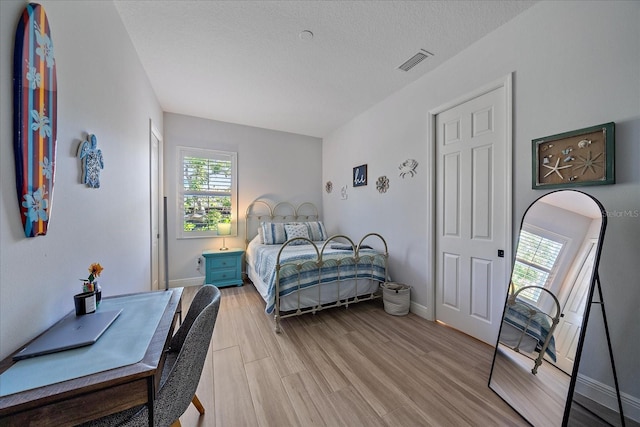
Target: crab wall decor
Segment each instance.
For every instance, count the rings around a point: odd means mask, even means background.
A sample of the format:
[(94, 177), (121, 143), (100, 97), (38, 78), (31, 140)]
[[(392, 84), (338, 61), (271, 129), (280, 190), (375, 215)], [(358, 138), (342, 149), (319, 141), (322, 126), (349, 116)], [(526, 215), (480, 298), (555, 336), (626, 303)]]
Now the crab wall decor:
[(402, 163), (398, 168), (400, 171), (399, 176), (403, 178), (407, 175), (411, 177), (413, 177), (418, 172), (414, 169), (416, 169), (418, 165), (417, 161), (413, 159), (408, 159)]

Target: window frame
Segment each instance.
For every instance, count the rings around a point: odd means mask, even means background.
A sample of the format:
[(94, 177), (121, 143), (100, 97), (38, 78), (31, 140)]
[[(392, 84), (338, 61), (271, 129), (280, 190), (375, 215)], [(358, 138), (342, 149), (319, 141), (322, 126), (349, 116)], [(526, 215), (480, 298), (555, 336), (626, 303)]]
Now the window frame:
[[(548, 271), (548, 275), (545, 282), (542, 287), (553, 292), (554, 288), (554, 283), (559, 269), (562, 264), (562, 260), (571, 241), (568, 237), (528, 224), (524, 224), (521, 231), (525, 231), (542, 239), (549, 240), (561, 246), (554, 261), (553, 265)], [(544, 304), (546, 299), (546, 293), (539, 290), (528, 289), (517, 296), (538, 307)], [(538, 267), (533, 264), (518, 259), (518, 247), (516, 247), (514, 258), (514, 272), (515, 267), (518, 262), (546, 272), (546, 268)], [(536, 300), (529, 298), (527, 292), (531, 291), (538, 294)]]
[[(233, 237), (237, 236), (237, 220), (238, 214), (237, 203), (238, 199), (237, 190), (237, 152), (207, 149), (182, 146), (177, 146), (177, 179), (176, 216), (177, 238), (184, 239), (222, 237)], [(184, 219), (185, 215), (184, 202), (185, 193), (184, 184), (184, 161), (185, 157), (192, 157), (213, 160), (228, 160), (224, 157), (231, 161), (231, 233), (226, 235), (219, 235), (217, 230), (184, 231)]]

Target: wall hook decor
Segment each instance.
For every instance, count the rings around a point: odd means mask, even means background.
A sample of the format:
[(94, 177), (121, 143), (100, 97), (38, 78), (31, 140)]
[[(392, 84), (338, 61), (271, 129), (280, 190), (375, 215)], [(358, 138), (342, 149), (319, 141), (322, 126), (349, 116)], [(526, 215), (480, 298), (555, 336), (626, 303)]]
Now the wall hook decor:
[(83, 183), (92, 188), (100, 188), (100, 170), (104, 168), (103, 156), (101, 150), (97, 148), (97, 139), (95, 135), (88, 135), (87, 139), (80, 144), (78, 151), (78, 157), (80, 158), (82, 166), (82, 183)]
[(342, 200), (346, 200), (348, 198), (347, 187), (346, 185), (341, 188), (341, 198)]

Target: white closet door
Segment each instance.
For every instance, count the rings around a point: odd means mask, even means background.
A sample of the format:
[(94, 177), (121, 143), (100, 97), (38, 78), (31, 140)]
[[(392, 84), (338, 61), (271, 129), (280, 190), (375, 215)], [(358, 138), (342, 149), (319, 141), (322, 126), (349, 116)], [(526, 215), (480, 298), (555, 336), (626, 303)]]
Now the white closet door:
[(506, 248), (506, 220), (507, 180), (512, 178), (506, 173), (509, 162), (506, 131), (507, 124), (505, 88), (501, 87), (449, 109), (437, 115), (436, 124), (436, 319), (492, 345), (496, 342), (507, 286), (507, 269), (509, 264), (504, 257), (499, 257), (498, 251)]

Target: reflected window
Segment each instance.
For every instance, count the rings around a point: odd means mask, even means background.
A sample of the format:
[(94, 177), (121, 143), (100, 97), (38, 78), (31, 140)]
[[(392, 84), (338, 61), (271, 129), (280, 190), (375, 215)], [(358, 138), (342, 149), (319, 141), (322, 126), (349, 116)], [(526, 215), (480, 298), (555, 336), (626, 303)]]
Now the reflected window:
[[(553, 274), (556, 262), (564, 245), (563, 242), (557, 241), (526, 230), (521, 230), (512, 278), (512, 282), (516, 290), (526, 286), (533, 286), (548, 287)], [(536, 304), (540, 297), (541, 289), (529, 289), (525, 290), (518, 295)]]

